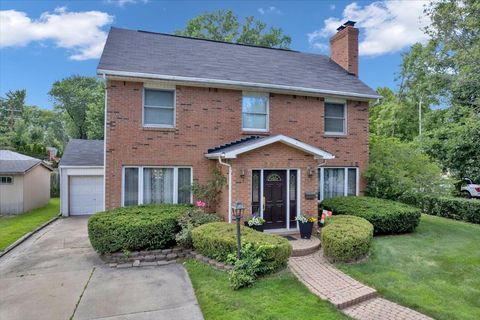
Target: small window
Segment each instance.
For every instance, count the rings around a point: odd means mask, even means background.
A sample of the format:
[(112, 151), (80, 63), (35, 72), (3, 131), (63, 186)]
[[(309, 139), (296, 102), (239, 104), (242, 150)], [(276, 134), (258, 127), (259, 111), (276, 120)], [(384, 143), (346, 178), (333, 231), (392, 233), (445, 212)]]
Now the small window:
[(242, 129), (246, 131), (268, 131), (268, 95), (252, 94), (244, 94), (242, 101)]
[(165, 127), (175, 127), (175, 92), (168, 90), (162, 90), (144, 89), (144, 126)]
[(341, 103), (335, 103), (325, 102), (325, 115), (324, 119), (325, 127), (324, 129), (326, 134), (342, 134), (340, 135), (346, 134), (346, 129), (345, 104)]
[(13, 184), (13, 177), (11, 176), (1, 176), (0, 179), (0, 184)]

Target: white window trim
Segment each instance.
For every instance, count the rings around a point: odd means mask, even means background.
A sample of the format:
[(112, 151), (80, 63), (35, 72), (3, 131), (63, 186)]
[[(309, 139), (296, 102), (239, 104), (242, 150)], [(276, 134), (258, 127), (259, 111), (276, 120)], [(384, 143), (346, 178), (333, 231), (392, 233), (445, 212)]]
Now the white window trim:
[[(346, 136), (348, 132), (348, 115), (347, 102), (346, 100), (336, 99), (326, 99), (324, 103), (324, 133), (325, 135), (338, 136)], [(343, 104), (344, 108), (344, 116), (343, 118), (337, 117), (328, 117), (330, 119), (342, 119), (343, 121), (343, 132), (339, 132), (325, 131), (325, 125), (327, 117), (326, 118), (326, 104), (328, 103), (339, 104)]]
[[(189, 166), (122, 166), (122, 180), (121, 203), (122, 207), (126, 207), (124, 202), (125, 198), (125, 169), (129, 168), (133, 168), (138, 169), (138, 201), (137, 205), (143, 205), (143, 169), (173, 169), (174, 173), (173, 180), (174, 178), (173, 187), (173, 204), (178, 204), (178, 169), (190, 169), (191, 176), (190, 183), (193, 186), (193, 167)], [(190, 192), (190, 203), (193, 204), (193, 192)]]
[[(0, 183), (2, 185), (9, 185), (14, 184), (14, 177), (12, 176), (0, 176)], [(3, 183), (1, 180), (3, 178), (10, 178), (11, 180), (11, 182), (7, 182)]]
[(324, 199), (324, 170), (327, 169), (343, 169), (345, 170), (344, 177), (344, 196), (348, 196), (348, 169), (355, 169), (356, 171), (356, 192), (355, 196), (359, 196), (359, 168), (357, 167), (319, 167), (320, 177), (320, 182), (319, 180), (320, 188), (320, 198), (319, 202), (323, 201)]
[[(268, 132), (269, 130), (269, 97), (270, 97), (269, 93), (251, 92), (244, 91), (242, 95), (242, 110), (241, 114), (242, 120), (241, 118), (242, 126), (242, 131), (251, 132)], [(266, 98), (267, 102), (266, 105), (266, 114), (262, 113), (246, 112), (246, 114), (266, 115), (266, 127), (265, 129), (253, 128), (245, 128), (243, 122), (243, 98), (245, 97), (262, 97)]]
[[(153, 86), (144, 86), (142, 92), (142, 126), (148, 128), (176, 128), (176, 89), (174, 88), (161, 88)], [(145, 121), (145, 107), (149, 108), (168, 109), (172, 109), (171, 107), (163, 106), (155, 106), (145, 105), (145, 90), (165, 91), (169, 92), (173, 92), (173, 125), (161, 124), (146, 124)]]

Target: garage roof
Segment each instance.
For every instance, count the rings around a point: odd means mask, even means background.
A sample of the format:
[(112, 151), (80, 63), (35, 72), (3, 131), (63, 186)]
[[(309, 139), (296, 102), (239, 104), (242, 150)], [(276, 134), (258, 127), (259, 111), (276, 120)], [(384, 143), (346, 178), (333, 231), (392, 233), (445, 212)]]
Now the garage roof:
[(61, 166), (83, 166), (102, 167), (104, 164), (104, 140), (93, 140), (71, 139), (68, 143), (65, 149), (62, 157), (59, 164)]
[(42, 165), (48, 169), (53, 170), (41, 160), (8, 150), (0, 150), (0, 174), (23, 174), (38, 165)]

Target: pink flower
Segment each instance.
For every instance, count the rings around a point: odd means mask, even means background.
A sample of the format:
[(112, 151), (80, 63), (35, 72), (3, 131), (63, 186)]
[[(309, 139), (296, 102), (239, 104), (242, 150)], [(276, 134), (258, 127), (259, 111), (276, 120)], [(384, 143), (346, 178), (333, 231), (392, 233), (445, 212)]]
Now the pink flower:
[(206, 203), (204, 201), (200, 200), (199, 200), (195, 202), (195, 205), (198, 207), (205, 207)]

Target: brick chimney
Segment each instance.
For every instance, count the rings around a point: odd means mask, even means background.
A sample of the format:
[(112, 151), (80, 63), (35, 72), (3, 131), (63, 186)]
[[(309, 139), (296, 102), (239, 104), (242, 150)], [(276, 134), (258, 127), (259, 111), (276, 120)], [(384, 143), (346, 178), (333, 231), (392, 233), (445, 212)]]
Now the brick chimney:
[(347, 22), (338, 28), (337, 27), (337, 32), (330, 40), (331, 59), (341, 66), (348, 72), (358, 77), (358, 40), (359, 30), (353, 26), (357, 23), (353, 21), (347, 21)]

